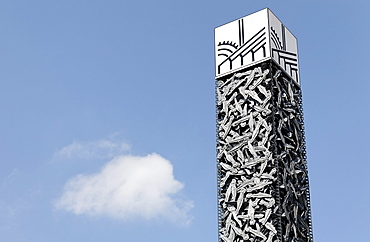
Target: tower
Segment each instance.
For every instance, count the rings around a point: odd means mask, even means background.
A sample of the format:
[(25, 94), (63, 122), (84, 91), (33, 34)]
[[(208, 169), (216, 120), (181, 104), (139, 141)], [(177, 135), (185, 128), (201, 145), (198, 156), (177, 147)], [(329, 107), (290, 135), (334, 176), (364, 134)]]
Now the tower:
[(306, 159), (302, 99), (298, 62), (297, 39), (268, 8), (215, 28), (215, 40), (217, 147), (219, 242), (256, 241), (278, 242), (293, 241), (313, 241), (312, 230), (308, 174)]

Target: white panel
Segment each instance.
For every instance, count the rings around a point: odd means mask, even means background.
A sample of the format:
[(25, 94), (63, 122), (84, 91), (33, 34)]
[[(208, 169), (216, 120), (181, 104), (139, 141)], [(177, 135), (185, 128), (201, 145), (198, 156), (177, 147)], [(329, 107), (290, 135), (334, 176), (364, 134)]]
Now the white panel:
[(286, 73), (292, 77), (295, 82), (299, 84), (298, 61), (297, 39), (294, 36), (270, 10), (266, 8), (257, 12), (226, 24), (219, 27), (215, 28), (215, 52), (216, 78), (236, 71), (269, 59), (274, 59)]
[(216, 76), (220, 76), (250, 65), (267, 57), (270, 57), (268, 31), (268, 9), (263, 9), (263, 10), (223, 25), (215, 29), (215, 48)]
[(286, 28), (285, 30), (286, 32), (285, 37), (286, 35), (286, 41), (287, 51), (295, 53), (298, 53), (297, 46), (297, 40), (293, 34)]
[(289, 31), (281, 21), (269, 10), (269, 20), (270, 32), (271, 46), (272, 58), (279, 64), (281, 68), (285, 70), (287, 74), (291, 76), (294, 81), (299, 84), (298, 58), (297, 41), (293, 34)]
[(271, 44), (271, 48), (279, 49), (283, 49), (284, 47), (285, 42), (283, 40), (282, 28), (282, 24), (276, 16), (270, 11), (269, 12), (269, 20), (270, 30)]

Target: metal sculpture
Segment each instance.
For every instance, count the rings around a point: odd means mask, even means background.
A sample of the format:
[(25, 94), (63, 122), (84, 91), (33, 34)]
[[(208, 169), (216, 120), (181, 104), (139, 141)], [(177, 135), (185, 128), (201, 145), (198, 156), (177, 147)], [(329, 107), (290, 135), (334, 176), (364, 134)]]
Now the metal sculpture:
[[(266, 39), (255, 42), (255, 48), (240, 47), (247, 43), (251, 43), (250, 39), (244, 42), (243, 31), (245, 21), (238, 20), (240, 44), (233, 46), (235, 53), (253, 53), (260, 51), (266, 55), (260, 55), (262, 62), (256, 63), (252, 61), (244, 66), (238, 66), (237, 71), (233, 71), (233, 65), (229, 64), (230, 70), (221, 72), (219, 67), (228, 61), (230, 62), (243, 57), (231, 54), (223, 56), (224, 60), (216, 61), (217, 125), (218, 198), (219, 214), (219, 241), (223, 242), (246, 241), (265, 241), (269, 242), (284, 241), (312, 241), (312, 230), (310, 209), (309, 188), (305, 149), (301, 90), (299, 84), (298, 63), (296, 58), (279, 58), (279, 53), (285, 54), (287, 48), (293, 48), (280, 43), (281, 49), (277, 52), (276, 46), (271, 47)], [(216, 51), (222, 55), (225, 50), (224, 45), (232, 46), (231, 42), (216, 42)], [(272, 39), (279, 40), (275, 33), (266, 33)], [(273, 54), (278, 52), (277, 57), (282, 63), (277, 62)], [(256, 13), (266, 12), (270, 16), (270, 10), (266, 9)], [(263, 59), (267, 56), (269, 50), (271, 54), (269, 58)], [(282, 30), (287, 31), (282, 24)]]

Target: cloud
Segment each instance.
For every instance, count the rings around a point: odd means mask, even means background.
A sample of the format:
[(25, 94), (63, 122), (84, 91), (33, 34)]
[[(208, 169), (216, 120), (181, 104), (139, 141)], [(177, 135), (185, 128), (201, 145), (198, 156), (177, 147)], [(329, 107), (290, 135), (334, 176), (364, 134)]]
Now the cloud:
[(64, 147), (56, 151), (53, 156), (52, 161), (64, 160), (85, 159), (111, 159), (117, 155), (122, 154), (130, 150), (130, 146), (128, 143), (114, 139), (114, 135), (108, 138), (90, 142), (78, 142), (76, 141), (71, 144)]
[(184, 185), (173, 177), (173, 167), (171, 163), (159, 155), (154, 153), (144, 157), (136, 156), (120, 156), (116, 157), (105, 165), (99, 173), (89, 175), (81, 174), (68, 180), (64, 188), (64, 192), (55, 204), (56, 208), (63, 209), (77, 215), (82, 214), (94, 216), (106, 216), (122, 220), (140, 218), (148, 219), (161, 218), (165, 218), (171, 221), (187, 225), (191, 219), (189, 213), (193, 205), (192, 201), (186, 200), (177, 195), (183, 189)]

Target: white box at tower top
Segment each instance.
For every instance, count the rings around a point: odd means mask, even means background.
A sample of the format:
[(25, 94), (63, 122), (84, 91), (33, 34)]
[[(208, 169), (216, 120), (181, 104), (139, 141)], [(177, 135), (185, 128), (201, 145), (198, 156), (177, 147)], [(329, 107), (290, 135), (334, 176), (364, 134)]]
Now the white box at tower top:
[(272, 59), (298, 84), (300, 83), (298, 65), (298, 56), (297, 39), (273, 13), (267, 8), (262, 10), (215, 28), (215, 51), (216, 79), (249, 66), (252, 66), (267, 60)]

